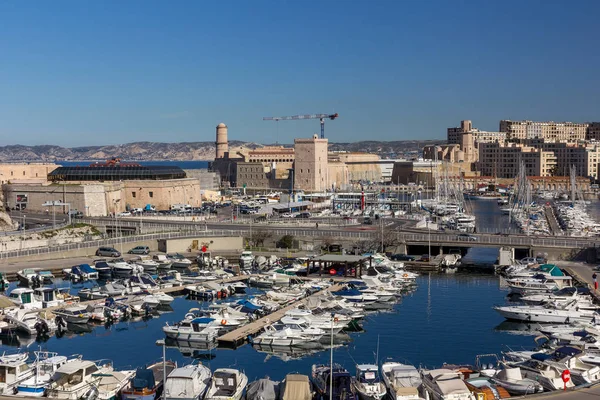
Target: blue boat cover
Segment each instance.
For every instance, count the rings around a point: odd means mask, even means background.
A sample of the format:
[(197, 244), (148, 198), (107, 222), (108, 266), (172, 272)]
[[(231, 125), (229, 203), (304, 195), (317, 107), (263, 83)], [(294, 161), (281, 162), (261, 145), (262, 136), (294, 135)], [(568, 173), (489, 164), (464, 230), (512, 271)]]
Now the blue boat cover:
[(335, 295), (342, 296), (359, 296), (362, 294), (358, 289), (352, 288), (348, 288), (350, 289), (345, 289), (335, 292), (331, 292)]
[(538, 361), (544, 361), (552, 358), (552, 355), (551, 355), (544, 353), (536, 353), (532, 355), (531, 358)]
[(152, 370), (145, 368), (141, 368), (136, 371), (136, 374), (134, 378), (133, 383), (134, 388), (139, 390), (144, 388), (153, 389), (155, 381), (154, 380), (154, 375)]
[(82, 264), (80, 265), (79, 266), (80, 270), (86, 273), (94, 273), (97, 271), (88, 264)]
[(201, 318), (196, 318), (191, 321), (192, 323), (201, 324), (206, 324), (214, 321), (216, 319), (205, 317), (199, 317)]
[(241, 305), (246, 309), (253, 311), (257, 311), (262, 309), (262, 307), (254, 304), (249, 301), (245, 300), (241, 300), (236, 303), (239, 305)]
[(581, 353), (583, 352), (579, 349), (575, 347), (569, 346), (564, 346), (556, 349), (554, 355), (557, 357), (562, 357), (573, 356)]

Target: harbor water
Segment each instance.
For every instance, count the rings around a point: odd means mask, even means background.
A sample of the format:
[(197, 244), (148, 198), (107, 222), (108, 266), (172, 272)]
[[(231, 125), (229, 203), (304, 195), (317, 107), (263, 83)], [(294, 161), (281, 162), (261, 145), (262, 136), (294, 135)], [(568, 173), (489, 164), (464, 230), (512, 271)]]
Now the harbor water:
[[(484, 353), (498, 353), (508, 347), (513, 348), (533, 347), (533, 338), (495, 330), (505, 320), (493, 310), (492, 306), (505, 303), (507, 292), (499, 287), (499, 278), (490, 274), (441, 274), (423, 275), (418, 278), (416, 291), (406, 296), (388, 312), (368, 315), (363, 322), (364, 332), (350, 333), (351, 343), (335, 348), (334, 359), (352, 371), (355, 363), (375, 362), (379, 343), (379, 361), (390, 358), (428, 367), (439, 366), (443, 363), (473, 363), (476, 355)], [(59, 338), (55, 336), (43, 343), (32, 341), (28, 347), (29, 352), (40, 348), (66, 355), (79, 354), (89, 360), (110, 359), (117, 368), (129, 368), (143, 365), (159, 359), (163, 351), (155, 342), (164, 338), (162, 328), (166, 322), (173, 323), (181, 320), (191, 307), (207, 307), (209, 303), (178, 297), (172, 304), (172, 310), (146, 320), (140, 319), (121, 322), (111, 325), (90, 325), (79, 333), (69, 333)], [(245, 370), (251, 380), (267, 375), (275, 379), (281, 379), (289, 372), (309, 373), (312, 363), (329, 363), (329, 350), (311, 354), (287, 351), (277, 354), (256, 351), (250, 344), (234, 349), (193, 350), (187, 343), (179, 343), (180, 348), (167, 347), (167, 358), (184, 365), (197, 359), (213, 368), (233, 366)], [(0, 351), (15, 352), (17, 348), (3, 344)]]

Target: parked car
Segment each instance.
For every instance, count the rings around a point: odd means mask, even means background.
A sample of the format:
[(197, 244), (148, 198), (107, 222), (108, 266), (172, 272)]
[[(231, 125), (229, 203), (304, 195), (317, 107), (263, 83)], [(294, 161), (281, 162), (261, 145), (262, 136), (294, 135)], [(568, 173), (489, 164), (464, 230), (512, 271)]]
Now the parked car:
[(302, 218), (304, 219), (312, 217), (310, 212), (301, 212), (294, 217), (297, 218)]
[(415, 257), (413, 256), (406, 255), (402, 254), (394, 254), (391, 256), (391, 260), (396, 261), (415, 261)]
[(129, 254), (140, 254), (145, 255), (149, 254), (150, 250), (148, 246), (136, 246), (128, 251)]
[(475, 241), (479, 240), (478, 239), (477, 237), (466, 233), (462, 233), (458, 235), (460, 240)]
[(115, 249), (111, 247), (99, 247), (94, 255), (98, 256), (119, 257), (121, 256), (121, 253)]
[(127, 211), (123, 212), (120, 212), (116, 215), (119, 217), (127, 217), (132, 216), (131, 212)]
[(420, 257), (419, 261), (424, 262), (429, 262), (430, 260), (430, 256), (428, 254), (424, 254)]

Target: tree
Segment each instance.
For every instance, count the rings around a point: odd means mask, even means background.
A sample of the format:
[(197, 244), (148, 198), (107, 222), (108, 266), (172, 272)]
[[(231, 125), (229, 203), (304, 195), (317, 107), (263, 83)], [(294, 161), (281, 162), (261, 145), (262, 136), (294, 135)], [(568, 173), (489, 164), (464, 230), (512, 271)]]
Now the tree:
[(254, 230), (250, 236), (246, 238), (247, 241), (251, 248), (252, 247), (261, 247), (263, 246), (265, 241), (273, 237), (273, 233), (268, 230), (260, 229), (258, 230)]
[(401, 244), (398, 233), (395, 229), (389, 226), (383, 226), (383, 230), (380, 226), (374, 233), (371, 238), (355, 242), (354, 247), (359, 249), (359, 252), (378, 252), (376, 251), (384, 252), (386, 249), (397, 246)]
[(289, 235), (283, 235), (285, 236), (281, 237), (277, 243), (277, 247), (282, 248), (289, 249), (293, 247), (294, 237), (295, 236)]

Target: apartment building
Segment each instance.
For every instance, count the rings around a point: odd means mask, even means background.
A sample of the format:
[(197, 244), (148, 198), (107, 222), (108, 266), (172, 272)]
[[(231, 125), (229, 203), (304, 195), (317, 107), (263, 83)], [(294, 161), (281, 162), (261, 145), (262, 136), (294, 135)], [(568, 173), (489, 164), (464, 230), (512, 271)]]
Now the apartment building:
[(500, 178), (514, 178), (518, 173), (522, 162), (528, 176), (551, 176), (555, 170), (557, 161), (555, 154), (551, 151), (547, 151), (531, 146), (525, 146), (513, 143), (502, 144), (497, 142), (479, 143), (479, 155), (478, 170), (482, 176), (494, 176)]
[(527, 120), (523, 121), (500, 120), (499, 130), (506, 133), (507, 139), (512, 140), (521, 139), (530, 139), (539, 138), (547, 140), (553, 140), (574, 142), (586, 140), (588, 131), (589, 123), (557, 122), (552, 121), (540, 122), (531, 121)]
[(591, 177), (598, 179), (599, 170), (598, 165), (600, 161), (600, 144), (579, 144), (566, 142), (546, 141), (542, 139), (530, 139), (524, 141), (524, 145), (535, 147), (547, 151), (555, 153), (557, 165), (553, 175), (562, 176), (566, 176), (570, 174), (570, 167), (574, 165), (578, 176)]

